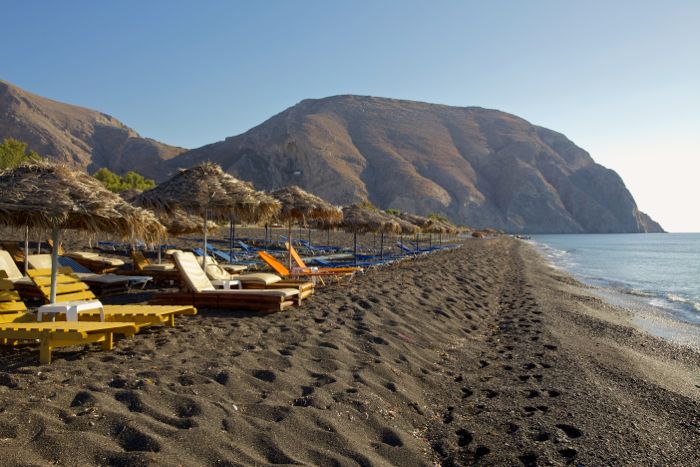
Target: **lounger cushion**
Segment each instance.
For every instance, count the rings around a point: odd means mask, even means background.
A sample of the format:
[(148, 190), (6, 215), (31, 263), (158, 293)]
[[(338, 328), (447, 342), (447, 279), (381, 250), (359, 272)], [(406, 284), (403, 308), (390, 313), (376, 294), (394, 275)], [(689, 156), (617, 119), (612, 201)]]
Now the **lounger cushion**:
[(116, 258), (112, 258), (103, 256), (96, 253), (90, 252), (76, 251), (78, 252), (74, 252), (66, 253), (65, 256), (93, 261), (98, 261), (106, 264), (112, 266), (121, 266), (125, 264), (123, 260)]
[(196, 292), (211, 291), (216, 290), (211, 282), (198, 263), (193, 253), (189, 252), (175, 252), (173, 257), (184, 278), (189, 289)]
[(241, 281), (243, 283), (249, 283), (259, 285), (271, 285), (276, 283), (282, 280), (280, 276), (270, 273), (250, 273), (248, 274), (244, 274), (232, 276), (233, 279)]
[(51, 254), (32, 254), (28, 256), (28, 264), (31, 269), (51, 269)]

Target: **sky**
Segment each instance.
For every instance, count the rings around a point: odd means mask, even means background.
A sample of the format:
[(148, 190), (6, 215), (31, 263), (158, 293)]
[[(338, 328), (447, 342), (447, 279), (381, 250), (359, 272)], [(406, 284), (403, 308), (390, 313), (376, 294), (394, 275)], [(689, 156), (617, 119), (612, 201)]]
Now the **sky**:
[(108, 113), (144, 135), (172, 145), (194, 148), (239, 134), (301, 100), (340, 94), (361, 94), (463, 106), (478, 106), (503, 110), (562, 133), (590, 153), (596, 161), (619, 172), (641, 208), (672, 232), (700, 232), (700, 182), (700, 1), (545, 1), (398, 1), (192, 1), (164, 0), (104, 2), (82, 1), (0, 0), (3, 19), (0, 31), (0, 78), (37, 94)]

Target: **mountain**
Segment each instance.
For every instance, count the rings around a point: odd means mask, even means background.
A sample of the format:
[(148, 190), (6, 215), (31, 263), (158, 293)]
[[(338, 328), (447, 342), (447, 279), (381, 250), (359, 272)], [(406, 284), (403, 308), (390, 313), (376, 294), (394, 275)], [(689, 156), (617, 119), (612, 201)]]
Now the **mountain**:
[(500, 111), (474, 107), (457, 107), (383, 98), (346, 95), (303, 101), (244, 133), (182, 154), (164, 163), (163, 175), (208, 160), (219, 163), (227, 171), (266, 190), (296, 184), (334, 203), (345, 204), (366, 199), (382, 208), (394, 208), (422, 214), (441, 213), (460, 223), (475, 227), (496, 227), (509, 232), (530, 233), (557, 233), (662, 232), (661, 226), (639, 210), (632, 196), (617, 173), (596, 163), (588, 153), (557, 132), (531, 124), (523, 119)]
[(158, 169), (162, 161), (169, 159), (185, 151), (185, 149), (167, 145), (151, 139), (142, 137), (133, 130), (109, 115), (92, 110), (55, 101), (32, 94), (4, 81), (0, 81), (0, 140), (11, 137), (28, 143), (30, 149), (44, 155), (92, 173), (103, 166), (121, 174), (129, 170), (134, 170), (150, 177), (158, 176)]

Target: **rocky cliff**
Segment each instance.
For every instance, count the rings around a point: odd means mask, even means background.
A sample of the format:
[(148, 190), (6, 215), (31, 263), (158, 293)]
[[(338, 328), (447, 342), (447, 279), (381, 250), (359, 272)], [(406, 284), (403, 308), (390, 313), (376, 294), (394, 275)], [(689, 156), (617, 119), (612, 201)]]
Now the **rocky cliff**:
[(473, 107), (465, 108), (364, 96), (337, 96), (316, 100), (305, 100), (243, 134), (187, 152), (164, 163), (169, 172), (207, 160), (219, 163), (228, 171), (264, 189), (274, 189), (294, 183), (339, 205), (366, 199), (383, 208), (393, 208), (424, 214), (436, 212), (449, 216), (453, 221), (476, 227), (493, 227), (519, 233), (642, 232), (663, 231), (659, 225), (640, 210), (618, 174), (594, 162), (590, 155), (559, 133), (533, 125), (518, 117), (499, 111)]

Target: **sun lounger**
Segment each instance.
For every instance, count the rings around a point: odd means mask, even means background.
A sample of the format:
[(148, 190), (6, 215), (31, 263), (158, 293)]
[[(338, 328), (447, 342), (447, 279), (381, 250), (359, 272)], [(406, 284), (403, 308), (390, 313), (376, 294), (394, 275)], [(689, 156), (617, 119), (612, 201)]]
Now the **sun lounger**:
[(329, 253), (336, 253), (342, 251), (343, 249), (342, 247), (327, 245), (314, 245), (310, 244), (307, 240), (300, 239), (299, 242), (303, 247), (312, 252)]
[(356, 273), (353, 271), (344, 272), (322, 271), (314, 271), (312, 267), (305, 270), (297, 269), (293, 269), (291, 272), (288, 268), (278, 261), (270, 254), (264, 251), (259, 251), (258, 254), (262, 260), (270, 266), (276, 273), (285, 278), (290, 277), (303, 278), (301, 277), (311, 278), (315, 278), (321, 281), (322, 285), (324, 283), (323, 279), (326, 278), (332, 279), (339, 281), (343, 278), (350, 278)]
[(54, 322), (37, 322), (35, 314), (26, 312), (26, 307), (9, 280), (0, 280), (0, 345), (17, 345), (23, 343), (39, 342), (40, 352), (40, 363), (47, 364), (51, 363), (52, 353), (55, 348), (100, 343), (103, 350), (111, 350), (113, 346), (113, 334), (120, 334), (131, 337), (137, 330), (136, 324), (127, 322), (68, 322), (64, 321)]
[(116, 271), (117, 274), (140, 275), (151, 276), (155, 282), (172, 282), (179, 283), (181, 279), (180, 275), (173, 263), (152, 264), (143, 254), (142, 251), (134, 250), (130, 252), (133, 262), (133, 269), (129, 271), (125, 270), (120, 270)]
[(20, 248), (16, 242), (3, 241), (0, 245), (3, 249), (9, 253), (12, 259), (15, 263), (20, 264), (24, 261), (24, 252)]
[(251, 290), (239, 289), (217, 290), (200, 266), (193, 253), (176, 251), (173, 255), (179, 271), (186, 286), (186, 290), (178, 292), (169, 292), (155, 294), (151, 302), (156, 303), (188, 304), (203, 308), (221, 308), (251, 310), (267, 312), (280, 311), (292, 305), (301, 303), (302, 297), (298, 288), (285, 288), (270, 290)]
[[(306, 298), (314, 293), (314, 284), (312, 281), (295, 279), (283, 279), (278, 275), (264, 272), (242, 273), (232, 273), (224, 269), (225, 265), (219, 265), (213, 258), (208, 257), (206, 265), (206, 274), (214, 286), (218, 288), (223, 283), (227, 281), (239, 281), (242, 285), (242, 289), (270, 289), (295, 288), (299, 290), (302, 299)], [(196, 258), (201, 268), (203, 262), (201, 257)]]
[(396, 242), (396, 246), (406, 254), (413, 255), (418, 255), (425, 254), (431, 251), (432, 250), (420, 249), (412, 249), (400, 242)]
[[(103, 305), (104, 316), (106, 321), (132, 321), (138, 330), (144, 326), (163, 325), (174, 326), (174, 315), (196, 315), (196, 309), (191, 306), (126, 305), (125, 305)], [(89, 301), (96, 300), (96, 296), (92, 292), (89, 287), (71, 272), (70, 268), (61, 267), (57, 276), (57, 282), (56, 299), (57, 303), (79, 301)], [(42, 293), (45, 302), (49, 304), (51, 276), (51, 269), (29, 269), (28, 274)], [(100, 310), (89, 310), (79, 314), (80, 321), (95, 321), (100, 319)]]
[[(324, 267), (314, 268), (313, 270), (320, 272), (349, 273), (352, 273), (362, 271), (362, 267), (352, 266), (347, 267)], [(300, 256), (295, 248), (287, 242), (284, 243), (285, 247), (290, 253), (292, 258), (300, 269), (306, 271), (311, 271), (313, 268), (308, 267)]]
[(79, 251), (69, 252), (60, 255), (71, 258), (80, 264), (86, 267), (96, 273), (101, 274), (113, 272), (125, 264), (122, 259), (108, 257), (91, 252)]
[[(130, 282), (130, 276), (124, 276), (115, 274), (98, 274), (92, 272), (76, 261), (71, 258), (61, 256), (59, 259), (60, 266), (66, 267), (70, 267), (76, 276), (87, 284), (97, 295), (104, 295), (124, 292), (129, 288)], [(38, 255), (29, 255), (28, 262), (30, 269), (51, 269), (51, 255), (47, 254), (40, 254)], [(131, 276), (137, 280), (144, 278), (148, 282), (148, 278), (144, 276)]]
[[(247, 264), (232, 264), (228, 261), (229, 255), (217, 250), (220, 254), (215, 254), (213, 258), (211, 255), (207, 255), (207, 262), (212, 264), (216, 263), (222, 268), (231, 273), (240, 273), (248, 269), (249, 265)], [(197, 257), (198, 262), (201, 264), (203, 263), (204, 252), (201, 248), (195, 248), (191, 250)], [(223, 258), (224, 263), (219, 263), (218, 261)], [(213, 253), (215, 253), (211, 249), (207, 248)]]
[(0, 250), (0, 278), (4, 278), (9, 280), (13, 283), (14, 287), (23, 297), (35, 299), (41, 298), (41, 294), (29, 277), (24, 276), (20, 271), (13, 258), (7, 250)]

